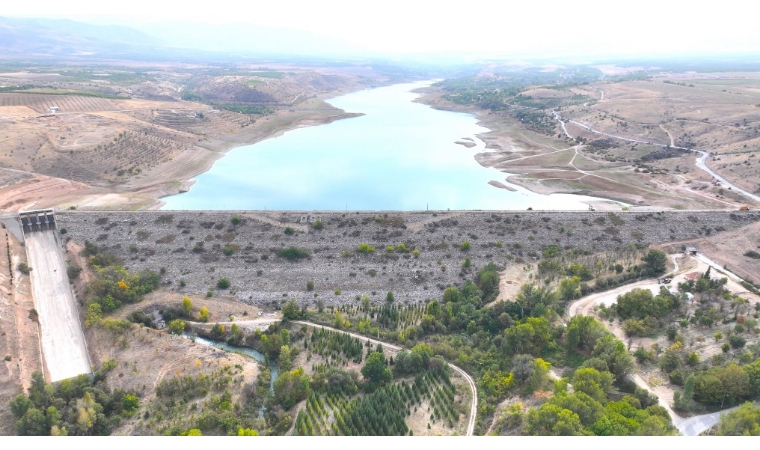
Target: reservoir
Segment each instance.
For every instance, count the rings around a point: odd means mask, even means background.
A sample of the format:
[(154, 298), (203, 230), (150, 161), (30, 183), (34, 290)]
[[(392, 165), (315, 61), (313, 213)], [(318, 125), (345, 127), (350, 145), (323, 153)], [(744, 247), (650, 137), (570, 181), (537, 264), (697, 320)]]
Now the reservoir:
[[(490, 131), (478, 125), (475, 115), (437, 110), (413, 101), (418, 95), (412, 90), (432, 84), (428, 81), (365, 90), (330, 99), (329, 103), (346, 111), (365, 115), (319, 126), (296, 129), (262, 142), (233, 149), (215, 163), (211, 170), (198, 176), (188, 192), (163, 198), (166, 203), (162, 209), (177, 210), (345, 210), (424, 210), (469, 209), (524, 210), (528, 208), (551, 210), (584, 210), (593, 198), (566, 194), (540, 195), (506, 182), (507, 175), (495, 169), (482, 167), (474, 158), (475, 154), (485, 151), (485, 143), (475, 135)], [(489, 185), (490, 180), (515, 188), (515, 192)], [(464, 139), (476, 143), (471, 149), (454, 142)]]

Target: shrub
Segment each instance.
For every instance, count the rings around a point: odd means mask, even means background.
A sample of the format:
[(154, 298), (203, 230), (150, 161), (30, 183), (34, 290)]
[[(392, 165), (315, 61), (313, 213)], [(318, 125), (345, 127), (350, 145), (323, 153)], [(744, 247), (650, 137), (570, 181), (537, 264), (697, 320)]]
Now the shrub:
[(390, 291), (388, 291), (386, 297), (386, 302), (391, 303), (395, 300), (394, 294)]
[(418, 249), (416, 249), (412, 251), (412, 255), (416, 258), (418, 258), (420, 253)]
[(306, 284), (306, 290), (309, 291), (313, 291), (315, 286), (313, 281), (308, 281)]
[(290, 261), (294, 261), (309, 257), (310, 255), (307, 250), (302, 249), (292, 246), (280, 249), (277, 252), (277, 256), (285, 258)]
[(216, 286), (220, 289), (228, 289), (230, 286), (230, 280), (227, 278), (220, 278), (217, 282)]
[(340, 289), (336, 289), (334, 292), (334, 293), (336, 296), (341, 295), (341, 291)]
[(465, 268), (469, 268), (471, 265), (471, 259), (472, 258), (468, 257), (463, 260), (462, 263), (462, 267)]
[(292, 227), (286, 227), (284, 230), (284, 234), (288, 235), (292, 235), (296, 232), (295, 231)]
[(367, 254), (375, 252), (375, 247), (365, 243), (361, 244), (357, 247), (357, 252), (365, 254)]
[(232, 224), (235, 225), (239, 225), (242, 221), (241, 217), (237, 215), (235, 215), (230, 219)]
[(82, 268), (76, 265), (70, 264), (67, 267), (67, 275), (70, 280), (74, 280), (74, 279), (78, 278), (82, 270)]
[(28, 275), (32, 270), (32, 268), (28, 266), (28, 264), (23, 262), (18, 264), (17, 269), (21, 272)]
[(744, 347), (746, 343), (746, 339), (744, 337), (736, 335), (732, 335), (729, 339), (730, 346), (733, 348), (740, 348)]
[(63, 235), (67, 233), (67, 229), (65, 228), (61, 228), (59, 231), (60, 234)]
[(469, 241), (465, 241), (460, 245), (460, 249), (463, 251), (469, 251), (471, 248), (471, 244)]
[(223, 254), (226, 256), (231, 256), (239, 250), (239, 246), (234, 244), (227, 244), (223, 249)]
[(725, 353), (727, 353), (730, 349), (730, 348), (729, 344), (725, 343), (721, 346), (722, 351)]
[(321, 220), (317, 220), (312, 223), (312, 225), (313, 229), (317, 230), (321, 230), (324, 228), (324, 224)]

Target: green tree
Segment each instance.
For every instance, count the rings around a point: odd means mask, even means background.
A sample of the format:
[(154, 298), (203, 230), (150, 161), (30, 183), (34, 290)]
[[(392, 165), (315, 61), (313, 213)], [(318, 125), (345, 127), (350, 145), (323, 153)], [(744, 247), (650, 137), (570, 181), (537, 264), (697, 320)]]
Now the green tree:
[(575, 276), (561, 280), (559, 292), (562, 300), (568, 301), (577, 298), (581, 297), (581, 288), (580, 290), (581, 279), (576, 276)]
[(721, 415), (717, 428), (716, 435), (721, 436), (760, 436), (760, 408), (755, 406), (751, 403), (747, 402), (734, 411)]
[(754, 362), (750, 364), (743, 366), (743, 369), (748, 376), (749, 386), (750, 395), (754, 398), (760, 397), (760, 358)]
[(695, 376), (694, 383), (694, 397), (697, 401), (714, 404), (723, 401), (725, 393), (722, 382), (717, 376), (708, 373)]
[(607, 399), (607, 394), (612, 387), (613, 375), (608, 372), (601, 372), (592, 368), (582, 368), (575, 371), (572, 380), (572, 384), (575, 391), (584, 393), (595, 400), (601, 403), (605, 403)]
[(582, 424), (587, 427), (595, 423), (605, 412), (603, 405), (599, 402), (583, 392), (578, 391), (572, 394), (565, 394), (558, 395), (550, 399), (549, 402), (561, 408), (569, 410), (578, 415)]
[(168, 327), (171, 334), (180, 335), (184, 333), (186, 325), (186, 323), (180, 319), (175, 319), (168, 324)]
[(717, 375), (721, 382), (722, 383), (727, 400), (731, 403), (736, 403), (742, 398), (748, 396), (750, 392), (750, 382), (749, 375), (743, 370), (736, 363), (732, 363), (719, 371)]
[(521, 308), (521, 317), (531, 316), (534, 309), (539, 310), (545, 310), (553, 307), (556, 301), (557, 296), (555, 292), (547, 288), (539, 287), (534, 284), (531, 283), (522, 285), (516, 297), (516, 301)]
[(284, 410), (289, 410), (299, 402), (307, 398), (311, 391), (309, 381), (309, 376), (305, 373), (303, 369), (299, 367), (293, 371), (281, 373), (274, 385), (274, 394), (270, 400), (272, 405), (280, 405)]
[(290, 347), (287, 345), (283, 345), (280, 350), (279, 359), (279, 367), (280, 371), (285, 372), (289, 371), (292, 367), (291, 359), (292, 359)]
[(301, 319), (301, 311), (298, 305), (295, 301), (295, 299), (291, 299), (286, 305), (284, 305), (282, 309), (283, 317), (288, 320), (296, 320)]
[(659, 274), (664, 273), (667, 267), (667, 254), (661, 250), (655, 249), (650, 249), (647, 253), (642, 259), (649, 270), (649, 275), (655, 275)]
[(17, 430), (19, 435), (26, 436), (24, 435), (33, 436), (46, 436), (50, 434), (50, 428), (48, 421), (43, 412), (34, 407), (30, 407), (17, 422)]
[(230, 280), (227, 278), (220, 278), (217, 282), (216, 286), (220, 289), (228, 289), (230, 286)]
[(392, 378), (392, 374), (390, 370), (387, 366), (387, 362), (383, 354), (378, 352), (371, 352), (367, 358), (365, 363), (361, 370), (363, 377), (372, 383), (379, 384), (390, 382)]
[(538, 436), (582, 436), (591, 434), (583, 427), (578, 414), (551, 403), (546, 403), (537, 408), (532, 408), (526, 416), (525, 425), (523, 432), (525, 435)]

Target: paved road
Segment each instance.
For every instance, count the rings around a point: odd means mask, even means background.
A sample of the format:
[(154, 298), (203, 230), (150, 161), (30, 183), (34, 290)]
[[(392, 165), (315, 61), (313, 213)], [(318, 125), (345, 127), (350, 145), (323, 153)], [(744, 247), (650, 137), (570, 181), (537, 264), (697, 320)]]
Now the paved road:
[(716, 173), (709, 168), (706, 164), (706, 160), (710, 154), (704, 151), (698, 150), (702, 155), (702, 156), (696, 159), (696, 164), (698, 168), (706, 172), (719, 181), (725, 186), (750, 198), (757, 202), (760, 202), (760, 196), (755, 195), (744, 190), (734, 185), (721, 176)]
[(56, 237), (56, 230), (30, 232), (25, 235), (25, 245), (29, 264), (32, 269), (30, 276), (35, 306), (39, 317), (43, 355), (46, 368), (52, 382), (91, 372), (91, 368), (75, 298), (71, 290), (61, 249)]
[[(470, 375), (460, 368), (448, 362), (448, 364), (451, 368), (463, 376), (471, 388), (472, 394), (472, 400), (471, 407), (467, 429), (466, 436), (472, 436), (474, 433), (474, 428), (477, 415), (477, 390), (475, 382)], [(403, 349), (401, 347), (374, 339), (366, 336), (350, 332), (333, 328), (328, 326), (320, 325), (304, 321), (294, 321), (292, 322), (313, 327), (318, 327), (350, 335), (350, 336), (364, 340), (367, 339), (373, 344), (379, 343), (383, 346), (397, 351)]]

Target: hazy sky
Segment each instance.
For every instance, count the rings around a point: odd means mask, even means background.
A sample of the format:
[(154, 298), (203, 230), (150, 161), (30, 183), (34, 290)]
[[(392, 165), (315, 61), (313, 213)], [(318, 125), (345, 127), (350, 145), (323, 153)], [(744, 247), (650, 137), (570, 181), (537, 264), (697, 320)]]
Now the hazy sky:
[(341, 0), (202, 0), (165, 1), (161, 0), (130, 0), (126, 2), (79, 0), (36, 0), (32, 2), (6, 2), (0, 15), (56, 15), (91, 21), (97, 16), (144, 21), (179, 20), (213, 23), (243, 22), (272, 27), (295, 28), (349, 41), (373, 51), (399, 53), (422, 52), (461, 52), (540, 53), (549, 56), (561, 54), (589, 55), (608, 54), (722, 53), (749, 52), (760, 53), (760, 38), (751, 1), (722, 0), (718, 2), (705, 2), (674, 0), (593, 1), (589, 0), (560, 1), (552, 0), (493, 1), (479, 0), (438, 1), (418, 0), (345, 1)]

